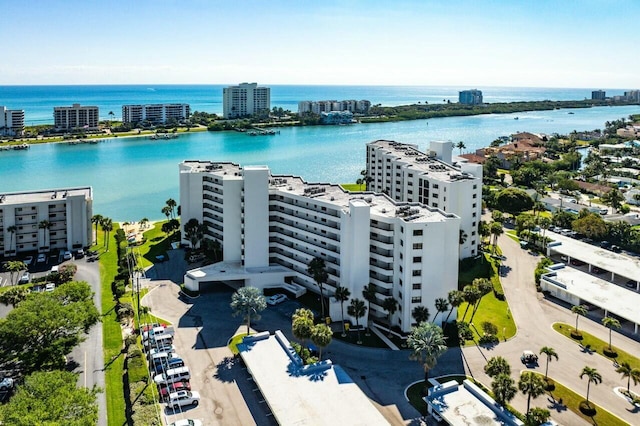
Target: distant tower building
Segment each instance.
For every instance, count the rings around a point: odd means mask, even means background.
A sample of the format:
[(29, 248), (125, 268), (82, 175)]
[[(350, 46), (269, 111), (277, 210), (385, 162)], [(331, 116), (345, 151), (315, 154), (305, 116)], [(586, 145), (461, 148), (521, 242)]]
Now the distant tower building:
[(483, 103), (483, 98), (482, 91), (475, 89), (471, 90), (465, 90), (459, 92), (459, 103), (469, 105), (478, 105)]
[(597, 91), (592, 91), (592, 95), (591, 99), (594, 100), (605, 100), (606, 98), (606, 92), (602, 90), (595, 90)]
[(82, 106), (79, 104), (74, 104), (70, 107), (54, 107), (54, 127), (59, 130), (85, 129), (98, 130), (99, 114), (99, 108), (96, 106)]
[(3, 106), (0, 106), (0, 135), (7, 136), (22, 136), (24, 132), (24, 110), (10, 110)]
[(257, 83), (242, 83), (237, 86), (231, 86), (223, 89), (223, 114), (224, 118), (236, 118), (254, 114), (263, 110), (270, 110), (270, 88), (266, 87), (258, 87)]
[(640, 102), (640, 90), (633, 90), (629, 91), (625, 91), (624, 94), (625, 98), (629, 101), (636, 102)]

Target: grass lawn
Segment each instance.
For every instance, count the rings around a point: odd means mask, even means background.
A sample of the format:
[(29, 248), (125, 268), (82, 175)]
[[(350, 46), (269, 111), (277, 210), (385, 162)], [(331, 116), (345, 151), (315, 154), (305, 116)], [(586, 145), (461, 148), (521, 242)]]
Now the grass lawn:
[[(585, 398), (568, 388), (557, 382), (555, 382), (555, 389), (547, 393), (557, 401), (562, 399), (562, 403), (570, 410), (585, 420), (590, 424), (601, 426), (618, 426), (627, 424), (626, 422), (590, 401), (589, 403), (591, 407), (595, 408), (596, 414), (592, 416), (585, 415), (581, 411), (579, 405)], [(587, 385), (585, 379), (585, 391)], [(532, 406), (535, 406), (535, 402), (532, 402)]]
[(571, 337), (571, 332), (575, 328), (569, 324), (561, 323), (554, 323), (552, 328), (556, 331), (567, 337), (578, 344), (582, 344), (583, 346), (590, 345), (591, 349), (601, 355), (613, 361), (614, 360), (620, 364), (627, 361), (633, 368), (640, 368), (640, 358), (639, 358), (617, 348), (614, 346), (616, 336), (612, 335), (612, 348), (618, 355), (614, 358), (605, 355), (604, 349), (608, 349), (608, 343), (584, 331), (580, 330), (580, 334), (582, 335), (582, 339), (578, 340)]
[(517, 232), (514, 230), (510, 230), (505, 232), (506, 235), (513, 240), (519, 243), (520, 241), (519, 237), (517, 236)]
[[(29, 289), (35, 284), (31, 283), (26, 283), (28, 284), (8, 285), (6, 285), (2, 287), (0, 287), (0, 294), (1, 294), (11, 289), (16, 288), (24, 288)], [(17, 273), (16, 273), (17, 275), (19, 274)], [(15, 276), (14, 279), (15, 281)]]
[(167, 251), (171, 248), (171, 242), (178, 241), (179, 237), (179, 233), (176, 233), (169, 236), (162, 231), (162, 225), (168, 221), (163, 221), (159, 222), (156, 222), (153, 227), (143, 233), (145, 241), (142, 245), (136, 246), (141, 256), (140, 259), (140, 265), (144, 268), (151, 266), (156, 260), (156, 256), (167, 255)]
[(339, 185), (346, 191), (358, 192), (363, 191), (367, 188), (365, 184), (359, 185), (355, 183), (350, 184), (345, 183)]

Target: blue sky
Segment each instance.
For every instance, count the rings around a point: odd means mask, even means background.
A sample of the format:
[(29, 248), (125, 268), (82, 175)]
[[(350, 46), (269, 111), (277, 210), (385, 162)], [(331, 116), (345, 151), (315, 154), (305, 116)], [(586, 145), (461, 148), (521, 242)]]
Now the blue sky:
[(635, 21), (640, 14), (639, 0), (517, 0), (380, 1), (340, 0), (311, 1), (115, 0), (30, 0), (26, 1), (0, 0), (0, 38), (3, 42), (0, 70), (0, 84), (123, 84), (148, 83), (221, 84), (255, 81), (264, 84), (444, 85), (615, 88), (640, 88), (640, 58), (635, 45), (640, 37)]

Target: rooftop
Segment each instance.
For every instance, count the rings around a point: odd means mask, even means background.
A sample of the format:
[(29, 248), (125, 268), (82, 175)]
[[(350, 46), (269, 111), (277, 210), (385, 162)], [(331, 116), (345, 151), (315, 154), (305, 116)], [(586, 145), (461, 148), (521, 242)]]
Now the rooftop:
[(0, 205), (14, 205), (30, 203), (49, 202), (53, 200), (62, 200), (72, 196), (82, 196), (88, 199), (92, 199), (92, 187), (77, 187), (75, 188), (65, 188), (44, 190), (38, 191), (20, 192), (0, 193)]
[(360, 425), (365, 426), (388, 425), (388, 422), (361, 390), (341, 368), (327, 360), (310, 366), (302, 366), (285, 336), (278, 330), (274, 336), (266, 332), (246, 337), (238, 347), (242, 358), (265, 399), (278, 423), (284, 425)]

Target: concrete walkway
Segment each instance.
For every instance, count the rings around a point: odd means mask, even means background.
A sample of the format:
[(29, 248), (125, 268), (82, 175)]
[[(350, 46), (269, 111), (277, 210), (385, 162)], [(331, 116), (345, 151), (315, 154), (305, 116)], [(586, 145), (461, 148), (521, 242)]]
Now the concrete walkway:
[[(471, 347), (464, 348), (463, 353), (468, 364), (467, 372), (486, 385), (491, 384), (491, 379), (485, 375), (483, 369), (487, 359), (496, 356), (502, 356), (508, 360), (512, 368), (512, 377), (517, 381), (521, 371), (527, 369), (519, 360), (522, 350), (531, 350), (538, 353), (543, 346), (549, 346), (555, 349), (559, 356), (559, 360), (550, 362), (549, 374), (552, 378), (582, 395), (586, 392), (587, 382), (579, 377), (584, 365), (596, 368), (603, 378), (603, 382), (596, 386), (591, 386), (590, 400), (611, 412), (630, 424), (640, 424), (640, 411), (634, 409), (613, 392), (613, 388), (627, 384), (616, 371), (611, 361), (594, 353), (585, 353), (578, 345), (553, 330), (550, 326), (556, 322), (575, 323), (575, 316), (567, 308), (546, 299), (536, 291), (532, 272), (541, 257), (521, 249), (519, 244), (503, 234), (498, 241), (507, 260), (503, 262), (503, 273), (502, 282), (518, 331), (515, 337), (490, 349)], [(532, 405), (546, 408), (550, 410), (554, 419), (564, 425), (590, 424), (551, 399), (547, 394), (532, 401)], [(606, 341), (608, 337), (608, 330), (598, 323), (583, 317), (580, 322), (580, 328)], [(640, 354), (640, 343), (614, 332), (614, 345), (630, 353)], [(526, 410), (526, 398), (519, 393), (512, 402), (513, 407), (523, 412)], [(546, 358), (541, 355), (539, 365), (535, 370), (544, 374)]]

